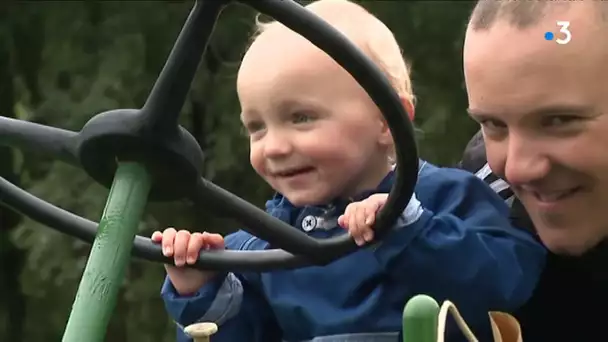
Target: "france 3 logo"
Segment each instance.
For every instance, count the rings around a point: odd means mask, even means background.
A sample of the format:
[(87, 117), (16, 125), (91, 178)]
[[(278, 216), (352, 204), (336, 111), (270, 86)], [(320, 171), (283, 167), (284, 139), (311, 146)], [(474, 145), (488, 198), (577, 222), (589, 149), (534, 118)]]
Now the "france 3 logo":
[(571, 22), (567, 21), (556, 21), (556, 25), (558, 26), (559, 30), (557, 34), (551, 31), (544, 32), (544, 36), (545, 40), (550, 41), (554, 40), (557, 44), (564, 45), (570, 42), (572, 38), (572, 34), (569, 28)]

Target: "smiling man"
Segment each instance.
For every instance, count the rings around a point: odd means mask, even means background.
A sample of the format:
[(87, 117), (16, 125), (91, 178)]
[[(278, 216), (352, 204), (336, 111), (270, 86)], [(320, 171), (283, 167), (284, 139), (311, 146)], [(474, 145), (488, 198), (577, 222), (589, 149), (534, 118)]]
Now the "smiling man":
[[(517, 198), (512, 205), (516, 225), (535, 229), (542, 242), (553, 252), (534, 297), (517, 315), (523, 327), (524, 341), (597, 341), (604, 333), (601, 307), (608, 304), (608, 209), (608, 29), (608, 2), (595, 1), (488, 1), (477, 3), (467, 30), (464, 51), (464, 69), (471, 117), (480, 123), (482, 129), (467, 147), (462, 165), (482, 178), (507, 200), (512, 201), (513, 192)], [(557, 40), (567, 40), (567, 44), (558, 44)]]

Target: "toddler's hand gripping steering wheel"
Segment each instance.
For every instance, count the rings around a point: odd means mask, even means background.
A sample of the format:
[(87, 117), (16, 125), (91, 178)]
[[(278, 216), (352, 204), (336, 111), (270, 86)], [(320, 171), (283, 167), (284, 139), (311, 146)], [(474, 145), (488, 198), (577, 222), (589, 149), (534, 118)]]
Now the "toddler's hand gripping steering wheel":
[[(227, 214), (239, 220), (246, 230), (276, 246), (284, 248), (261, 251), (202, 251), (195, 267), (206, 269), (264, 271), (326, 264), (356, 250), (357, 246), (347, 234), (334, 238), (321, 240), (315, 239), (275, 218), (200, 176), (204, 159), (203, 152), (190, 133), (178, 125), (178, 117), (220, 11), (232, 1), (209, 0), (196, 2), (150, 95), (141, 109), (118, 109), (95, 115), (78, 133), (28, 122), (0, 117), (0, 144), (41, 152), (82, 168), (94, 179), (103, 185), (111, 186), (119, 161), (134, 161), (142, 164), (151, 176), (150, 198), (154, 200), (170, 200), (188, 197), (207, 208)], [(418, 159), (412, 126), (398, 96), (380, 70), (358, 49), (341, 34), (315, 15), (291, 0), (240, 0), (245, 4), (277, 20), (306, 38), (333, 58), (361, 84), (381, 110), (387, 121), (395, 141), (397, 160), (397, 176), (386, 205), (376, 220), (377, 237), (381, 237), (401, 213), (409, 201), (417, 179)], [(0, 177), (0, 201), (35, 220), (62, 232), (89, 242), (95, 239), (97, 224), (56, 207), (22, 190)], [(151, 242), (148, 238), (136, 236), (133, 251), (136, 256), (157, 262), (172, 263), (172, 260), (163, 256), (159, 245)]]

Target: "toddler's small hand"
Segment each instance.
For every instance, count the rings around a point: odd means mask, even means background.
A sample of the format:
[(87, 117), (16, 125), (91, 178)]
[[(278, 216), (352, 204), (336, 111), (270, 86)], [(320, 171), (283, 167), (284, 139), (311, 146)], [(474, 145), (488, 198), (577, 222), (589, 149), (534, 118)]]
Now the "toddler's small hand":
[(174, 261), (174, 265), (165, 265), (169, 277), (177, 292), (181, 295), (190, 295), (194, 293), (201, 287), (215, 276), (217, 272), (200, 270), (183, 266), (187, 264), (191, 265), (196, 263), (201, 249), (209, 250), (216, 249), (225, 249), (223, 236), (218, 234), (191, 232), (184, 230), (177, 231), (173, 228), (167, 228), (162, 233), (159, 231), (154, 232), (151, 238), (152, 242), (161, 243), (163, 254), (167, 257), (173, 257)]
[(162, 233), (159, 231), (154, 232), (151, 238), (153, 242), (161, 243), (163, 253), (165, 256), (174, 258), (175, 266), (179, 267), (188, 264), (194, 264), (197, 260), (201, 249), (209, 250), (218, 249), (224, 249), (224, 240), (222, 236), (218, 234), (213, 234), (205, 232), (201, 233), (197, 232), (192, 233), (186, 230), (181, 230), (177, 231), (173, 228), (167, 228)]
[(384, 206), (388, 197), (388, 194), (375, 194), (362, 201), (349, 204), (346, 209), (344, 214), (338, 218), (338, 224), (342, 227), (348, 230), (349, 233), (353, 238), (357, 245), (361, 246), (373, 240), (374, 234), (372, 225), (374, 224), (377, 212)]

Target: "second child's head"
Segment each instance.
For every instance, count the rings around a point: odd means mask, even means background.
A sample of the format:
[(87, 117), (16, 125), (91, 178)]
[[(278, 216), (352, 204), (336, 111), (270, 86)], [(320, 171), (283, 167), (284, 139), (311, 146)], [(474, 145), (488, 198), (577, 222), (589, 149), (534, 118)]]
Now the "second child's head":
[[(237, 91), (242, 111), (241, 118), (250, 139), (250, 160), (254, 169), (264, 180), (296, 206), (325, 204), (336, 198), (348, 198), (364, 190), (375, 188), (390, 170), (394, 148), (390, 131), (379, 109), (355, 79), (330, 57), (307, 40), (278, 22), (258, 24), (258, 33), (243, 59), (237, 77)], [(408, 112), (412, 116), (414, 99), (408, 69), (393, 34), (383, 23), (361, 7), (345, 0), (320, 0), (306, 7), (345, 35), (377, 64), (392, 83)]]

